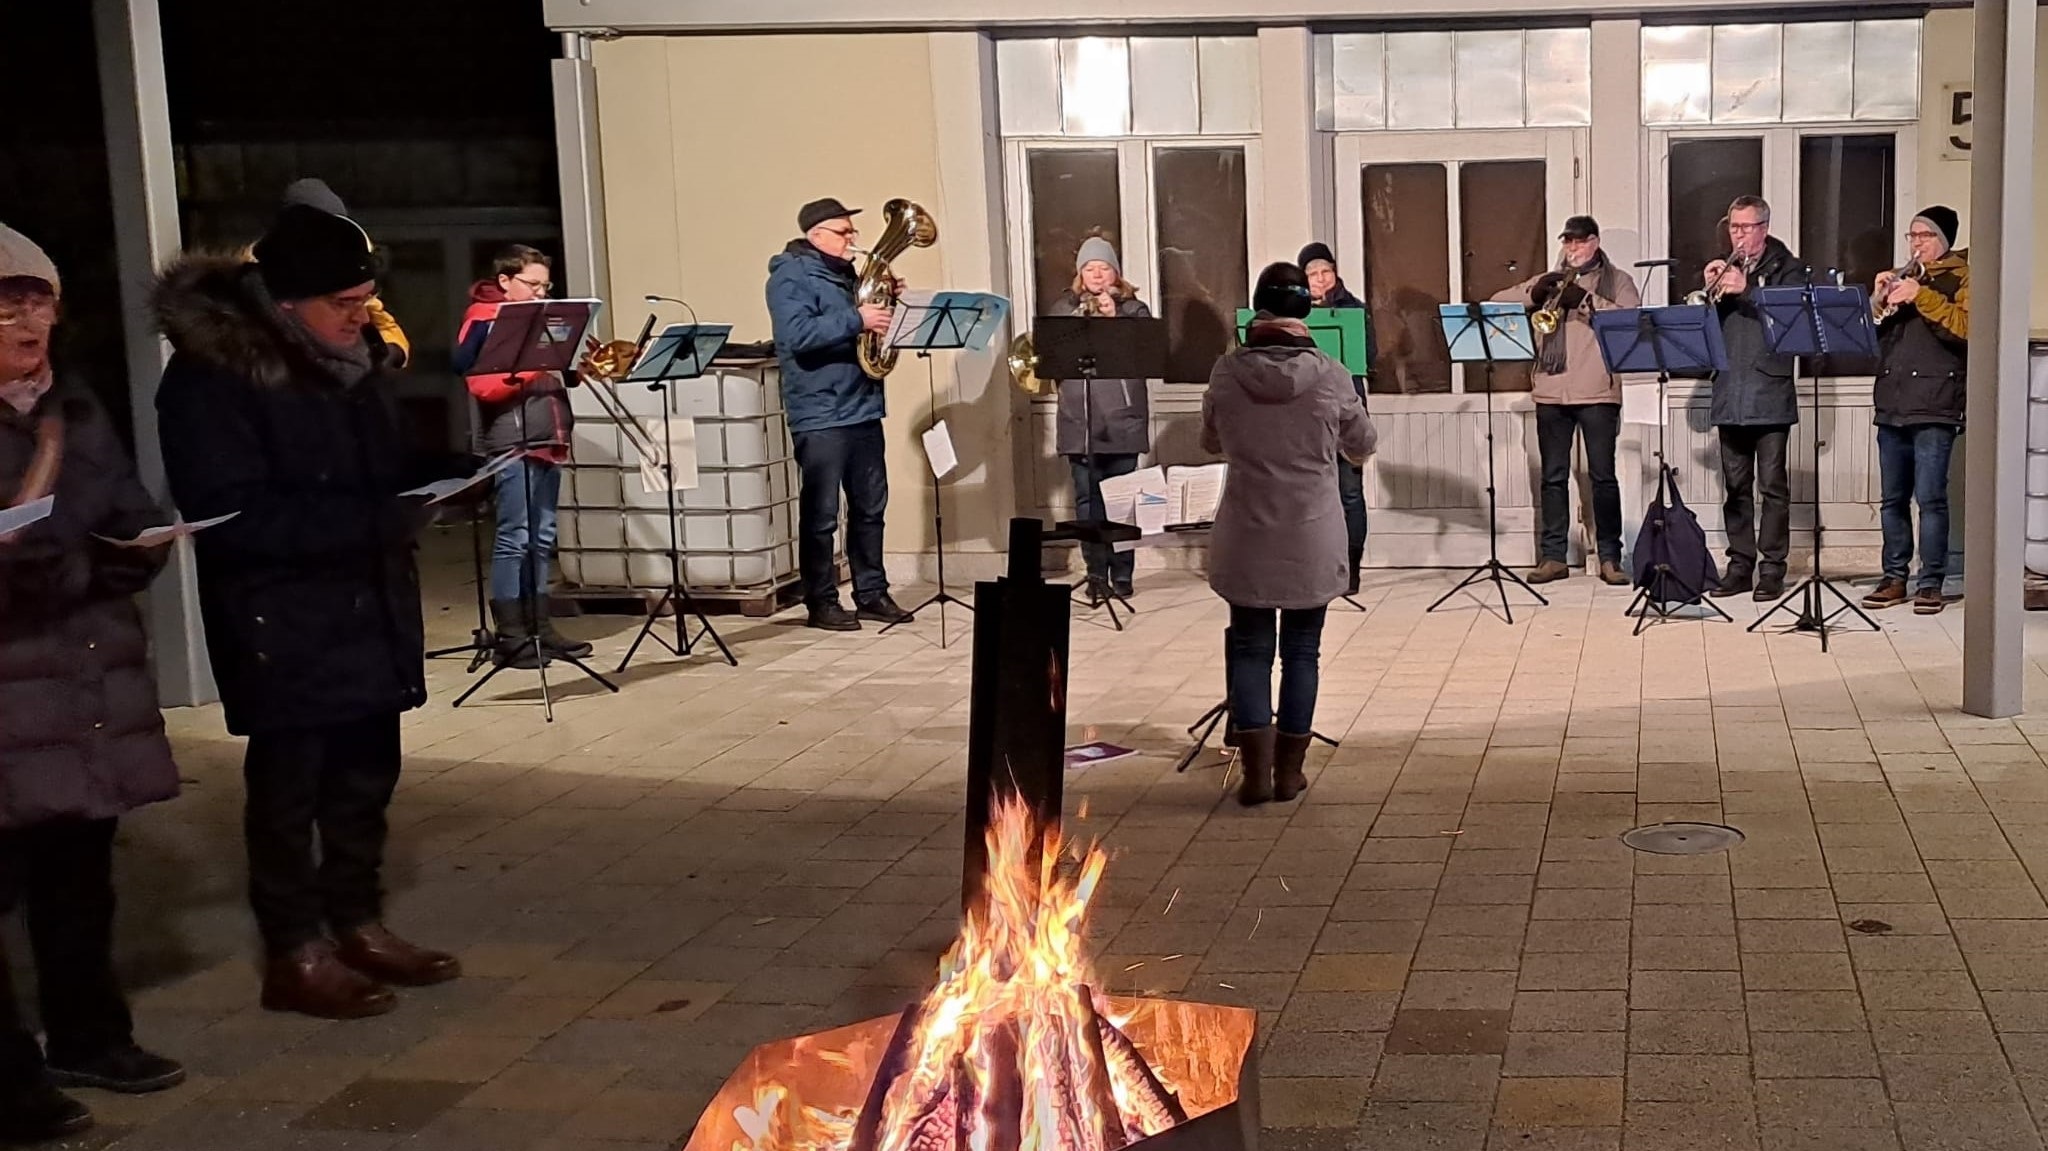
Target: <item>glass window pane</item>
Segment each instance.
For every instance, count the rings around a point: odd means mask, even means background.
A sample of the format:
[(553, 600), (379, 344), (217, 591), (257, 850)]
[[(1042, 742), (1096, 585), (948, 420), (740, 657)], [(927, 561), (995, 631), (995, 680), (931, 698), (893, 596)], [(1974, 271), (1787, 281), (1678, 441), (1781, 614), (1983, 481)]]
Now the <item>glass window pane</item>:
[(1062, 130), (1057, 42), (1051, 39), (999, 40), (996, 47), (999, 91), (999, 114), (1002, 133), (1009, 136), (1059, 135)]
[(1195, 41), (1188, 37), (1132, 37), (1129, 43), (1132, 90), (1132, 130), (1139, 135), (1194, 135), (1200, 130), (1197, 58)]
[[(1546, 162), (1539, 160), (1465, 162), (1459, 169), (1464, 300), (1481, 301), (1557, 262), (1548, 241), (1547, 205), (1541, 191), (1546, 185)], [(1492, 382), (1495, 392), (1529, 391), (1533, 383), (1528, 363), (1502, 363), (1493, 369)], [(1488, 379), (1484, 366), (1467, 365), (1464, 391), (1485, 391)]]
[(1525, 32), (1525, 67), (1527, 82), (1527, 122), (1533, 126), (1573, 126), (1590, 124), (1590, 30), (1585, 28), (1532, 29)]
[(1789, 121), (1845, 120), (1852, 111), (1852, 26), (1849, 22), (1790, 23), (1784, 26), (1784, 58), (1792, 63), (1784, 75), (1784, 120)]
[(1363, 34), (1337, 34), (1330, 36), (1334, 128), (1338, 130), (1363, 130), (1384, 128), (1386, 123), (1384, 35), (1379, 33)]
[(1729, 204), (1738, 196), (1760, 194), (1763, 176), (1763, 142), (1759, 136), (1721, 139), (1676, 140), (1671, 143), (1668, 162), (1669, 182), (1667, 209), (1670, 257), (1678, 262), (1670, 269), (1668, 302), (1676, 303), (1701, 286), (1703, 269), (1709, 261), (1727, 255), (1731, 246), (1723, 221)]
[[(1879, 272), (1894, 266), (1894, 253), (1903, 243), (1896, 233), (1903, 230), (1895, 219), (1896, 187), (1896, 140), (1892, 133), (1806, 136), (1800, 140), (1800, 228), (1796, 253), (1820, 275), (1838, 270), (1849, 284), (1869, 285)], [(1863, 375), (1875, 373), (1875, 360), (1852, 357), (1830, 357), (1821, 362), (1823, 375)]]
[(1858, 21), (1854, 34), (1854, 81), (1853, 114), (1856, 119), (1914, 119), (1918, 118), (1920, 65), (1920, 22), (1915, 20)]
[(1061, 149), (1033, 150), (1027, 154), (1027, 180), (1031, 211), (1034, 305), (1041, 313), (1071, 287), (1075, 274), (1074, 259), (1082, 241), (1097, 228), (1114, 238), (1121, 217), (1117, 150), (1105, 147), (1081, 150)]
[(1781, 66), (1782, 26), (1777, 24), (1723, 25), (1714, 28), (1712, 68), (1712, 120), (1717, 123), (1777, 122), (1782, 112)]
[(1258, 41), (1253, 37), (1203, 37), (1198, 40), (1200, 76), (1200, 131), (1207, 135), (1251, 134), (1258, 131), (1259, 103)]
[(1641, 30), (1643, 119), (1646, 124), (1701, 123), (1708, 122), (1711, 85), (1711, 30), (1705, 26), (1651, 26)]
[(1385, 60), (1388, 94), (1388, 127), (1399, 129), (1444, 128), (1454, 127), (1453, 34), (1449, 32), (1395, 33), (1387, 35)]
[(1091, 37), (1059, 41), (1062, 121), (1066, 135), (1115, 136), (1129, 134), (1131, 125), (1130, 60), (1127, 40), (1120, 38)]
[(1438, 304), (1450, 298), (1448, 179), (1446, 166), (1438, 163), (1366, 165), (1361, 172), (1365, 263), (1362, 285), (1373, 322), (1373, 354), (1369, 377), (1369, 391), (1387, 394), (1439, 394), (1451, 391), (1451, 366), (1438, 318)]
[(1153, 174), (1158, 213), (1156, 224), (1161, 281), (1154, 310), (1167, 322), (1169, 353), (1166, 383), (1206, 383), (1215, 362), (1233, 343), (1237, 310), (1248, 303), (1249, 287), (1245, 159), (1242, 147), (1162, 149), (1154, 154)]
[(1521, 127), (1524, 121), (1523, 43), (1520, 31), (1479, 31), (1455, 33), (1455, 79), (1456, 119), (1459, 127)]

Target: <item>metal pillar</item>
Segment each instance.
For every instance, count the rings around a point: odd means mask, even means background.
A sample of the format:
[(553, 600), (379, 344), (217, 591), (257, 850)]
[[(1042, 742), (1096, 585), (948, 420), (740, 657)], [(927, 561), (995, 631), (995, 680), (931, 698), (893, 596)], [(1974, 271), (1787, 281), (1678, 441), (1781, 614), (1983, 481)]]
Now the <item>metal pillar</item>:
[(1970, 230), (1972, 308), (1968, 376), (1967, 488), (1977, 496), (1966, 526), (1963, 710), (1987, 718), (2019, 714), (2024, 708), (2025, 640), (2022, 612), (2029, 302), (2032, 257), (2032, 163), (2037, 9), (2033, 0), (1977, 0), (1975, 7), (1975, 113)]
[(563, 57), (551, 63), (566, 281), (569, 293), (579, 296), (603, 296), (610, 292), (596, 82), (590, 38), (577, 32), (562, 35)]
[[(127, 368), (139, 475), (152, 494), (169, 506), (153, 400), (167, 353), (155, 327), (151, 300), (158, 268), (178, 252), (181, 240), (162, 39), (157, 0), (94, 0), (93, 13), (113, 204)], [(191, 541), (178, 541), (166, 570), (149, 591), (148, 604), (160, 700), (167, 705), (197, 705), (217, 698), (207, 659), (199, 613)]]

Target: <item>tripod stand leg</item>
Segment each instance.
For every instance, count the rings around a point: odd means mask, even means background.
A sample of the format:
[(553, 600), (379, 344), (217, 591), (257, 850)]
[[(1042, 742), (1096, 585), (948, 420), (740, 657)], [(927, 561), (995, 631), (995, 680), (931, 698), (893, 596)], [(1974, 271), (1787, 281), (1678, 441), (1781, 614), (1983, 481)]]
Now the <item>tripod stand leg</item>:
[(1176, 766), (1177, 773), (1185, 773), (1205, 748), (1215, 729), (1227, 716), (1228, 700), (1216, 704), (1186, 730), (1195, 741), (1181, 757)]
[[(641, 628), (616, 669), (616, 673), (624, 673), (641, 644), (651, 636), (659, 618), (662, 606), (672, 603), (674, 588), (670, 587), (650, 608)], [(683, 654), (681, 642), (682, 630), (680, 620), (681, 613), (678, 605), (676, 612), (678, 623), (678, 644), (670, 647), (660, 636), (653, 636), (657, 643), (662, 643), (679, 656)]]

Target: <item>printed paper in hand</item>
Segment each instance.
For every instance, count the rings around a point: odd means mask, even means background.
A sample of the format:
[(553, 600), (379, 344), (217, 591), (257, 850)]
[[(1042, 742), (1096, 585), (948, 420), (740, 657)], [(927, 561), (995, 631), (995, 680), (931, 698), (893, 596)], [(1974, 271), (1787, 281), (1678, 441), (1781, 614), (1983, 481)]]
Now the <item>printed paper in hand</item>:
[(1655, 425), (1660, 422), (1658, 388), (1656, 384), (1624, 384), (1622, 391), (1622, 421), (1631, 424)]
[(476, 473), (468, 477), (457, 477), (438, 481), (400, 493), (400, 498), (422, 498), (428, 506), (440, 503), (494, 476), (509, 467), (524, 455), (523, 450), (514, 448), (503, 453), (489, 461)]
[(946, 420), (939, 420), (922, 435), (922, 442), (935, 479), (944, 479), (958, 467), (958, 459)]
[[(675, 491), (695, 490), (700, 484), (694, 417), (670, 417), (670, 437), (667, 448), (672, 463), (669, 480)], [(659, 460), (642, 458), (638, 461), (644, 495), (664, 492), (665, 486)], [(658, 418), (641, 421), (648, 442), (659, 444), (662, 439), (662, 423)]]
[(54, 496), (50, 495), (10, 508), (0, 509), (0, 537), (34, 524), (50, 516), (54, 506)]
[(148, 529), (130, 539), (119, 539), (98, 534), (94, 537), (119, 547), (128, 548), (151, 548), (163, 545), (233, 519), (241, 513), (233, 512), (224, 515), (194, 522), (187, 522), (180, 519), (171, 524)]

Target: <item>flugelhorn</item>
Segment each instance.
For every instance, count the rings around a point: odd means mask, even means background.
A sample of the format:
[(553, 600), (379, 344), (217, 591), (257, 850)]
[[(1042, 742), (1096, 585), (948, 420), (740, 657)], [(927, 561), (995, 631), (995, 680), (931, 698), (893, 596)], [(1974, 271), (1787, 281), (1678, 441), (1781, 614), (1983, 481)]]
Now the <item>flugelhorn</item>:
[(667, 454), (663, 447), (657, 445), (644, 426), (629, 410), (615, 389), (616, 382), (626, 376), (637, 362), (643, 345), (626, 339), (592, 346), (585, 354), (580, 369), (592, 396), (618, 426), (622, 440), (651, 467), (660, 467), (667, 462)]
[[(1685, 303), (1689, 305), (1704, 305), (1718, 303), (1723, 293), (1722, 282), (1728, 270), (1738, 266), (1739, 250), (1732, 250), (1729, 254), (1718, 261), (1723, 267), (1703, 289), (1696, 290), (1685, 297)], [(1748, 269), (1744, 267), (1745, 275)]]
[[(872, 249), (852, 249), (866, 256), (855, 292), (855, 305), (863, 307), (871, 305), (893, 311), (898, 304), (897, 281), (890, 263), (911, 247), (929, 247), (937, 241), (938, 231), (934, 218), (920, 205), (907, 199), (890, 199), (884, 206), (885, 227)], [(898, 352), (887, 345), (886, 335), (863, 331), (858, 338), (857, 354), (860, 365), (868, 375), (881, 379), (894, 369)]]
[(1900, 305), (1889, 302), (1885, 296), (1898, 281), (1907, 279), (1920, 280), (1925, 274), (1924, 265), (1916, 258), (1909, 258), (1905, 264), (1881, 274), (1878, 278), (1877, 293), (1873, 296), (1872, 306), (1873, 318), (1880, 322), (1889, 318), (1897, 311)]
[(1531, 313), (1531, 326), (1537, 332), (1546, 336), (1555, 332), (1563, 323), (1562, 297), (1566, 285), (1571, 282), (1568, 265), (1568, 257), (1561, 256), (1553, 272), (1566, 276), (1559, 283), (1550, 303)]

